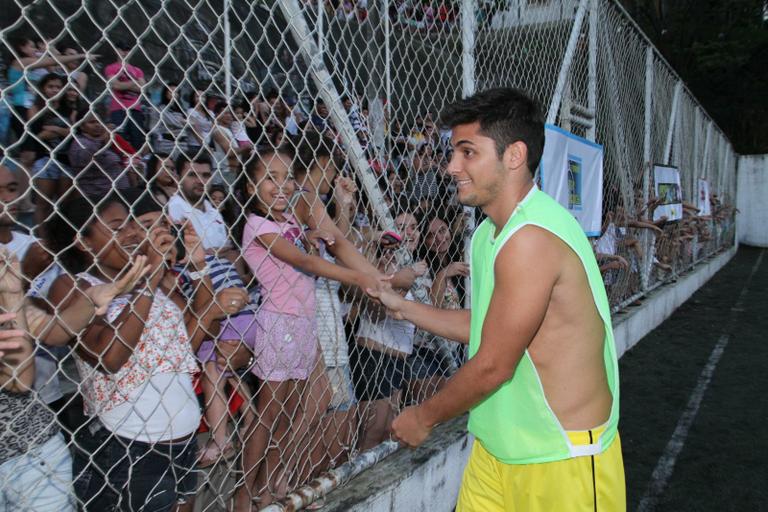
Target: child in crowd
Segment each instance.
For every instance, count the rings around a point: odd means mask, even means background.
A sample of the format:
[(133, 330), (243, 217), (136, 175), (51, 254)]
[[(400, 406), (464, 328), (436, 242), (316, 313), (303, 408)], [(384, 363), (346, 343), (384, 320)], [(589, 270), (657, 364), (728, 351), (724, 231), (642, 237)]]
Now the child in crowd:
[[(320, 257), (308, 254), (303, 246), (302, 223), (314, 229), (325, 215), (312, 216), (304, 209), (291, 207), (290, 200), (296, 190), (290, 166), (294, 155), (288, 149), (280, 148), (265, 152), (248, 164), (242, 184), (248, 217), (242, 230), (242, 245), (246, 262), (262, 287), (262, 305), (255, 317), (260, 328), (255, 348), (256, 362), (253, 371), (264, 384), (256, 399), (260, 422), (251, 430), (245, 441), (243, 469), (245, 473), (244, 484), (236, 493), (235, 510), (251, 510), (250, 492), (256, 482), (259, 504), (263, 506), (285, 495), (287, 481), (293, 469), (286, 462), (293, 451), (291, 424), (299, 412), (300, 401), (318, 359), (318, 345), (315, 323), (315, 287), (312, 275), (324, 276), (363, 289), (367, 286), (378, 287), (380, 282), (375, 275), (329, 263)], [(336, 240), (330, 238), (326, 241), (332, 248)], [(276, 445), (277, 450), (269, 450), (270, 445)]]
[(214, 117), (207, 106), (211, 101), (202, 90), (194, 90), (189, 97), (189, 102), (190, 107), (187, 111), (187, 116), (190, 128), (188, 132), (190, 136), (188, 140), (189, 152), (190, 156), (194, 156), (204, 147), (209, 143), (210, 138), (210, 134), (213, 128)]
[[(81, 389), (90, 423), (79, 430), (75, 438), (74, 474), (76, 497), (89, 510), (123, 509), (168, 511), (188, 509), (196, 488), (194, 468), (196, 453), (196, 433), (200, 420), (200, 412), (192, 384), (192, 375), (198, 368), (193, 352), (215, 319), (240, 310), (244, 302), (243, 296), (212, 297), (209, 279), (205, 286), (199, 286), (190, 315), (182, 313), (188, 302), (176, 289), (176, 278), (167, 271), (175, 260), (175, 239), (164, 216), (157, 214), (150, 224), (134, 223), (124, 202), (117, 193), (102, 199), (95, 207), (83, 197), (62, 204), (60, 214), (49, 230), (52, 248), (59, 251), (64, 266), (77, 277), (62, 275), (53, 285), (50, 295), (52, 301), (62, 308), (93, 286), (113, 281), (124, 272), (134, 254), (146, 254), (150, 270), (143, 288), (131, 296), (122, 295), (110, 303), (104, 318), (99, 318), (86, 329), (75, 348), (75, 358), (82, 381)], [(206, 279), (204, 254), (196, 233), (188, 225), (184, 238), (188, 262), (198, 270), (198, 278)]]
[[(21, 140), (26, 134), (26, 128), (25, 124), (29, 118), (27, 110), (34, 105), (34, 89), (40, 79), (49, 72), (44, 68), (83, 60), (87, 55), (79, 53), (54, 57), (47, 52), (39, 56), (34, 41), (26, 37), (11, 39), (10, 44), (13, 54), (13, 58), (9, 67), (7, 77), (9, 86), (5, 94), (14, 113), (11, 117), (11, 129), (15, 134), (17, 139)], [(34, 156), (32, 152), (22, 151), (21, 160), (22, 165), (27, 169), (31, 168)]]
[(136, 178), (128, 171), (123, 163), (126, 153), (117, 145), (125, 140), (115, 134), (111, 134), (97, 114), (91, 111), (84, 111), (79, 114), (78, 123), (78, 132), (70, 144), (68, 155), (72, 175), (77, 192), (87, 197), (104, 197), (116, 189), (123, 190), (131, 187)]
[(221, 211), (224, 207), (227, 197), (227, 189), (223, 185), (215, 184), (210, 186), (208, 190), (208, 197), (210, 201), (213, 206)]
[(30, 137), (28, 137), (24, 146), (24, 150), (33, 152), (35, 156), (32, 170), (34, 190), (37, 195), (36, 202), (35, 219), (37, 226), (44, 222), (52, 210), (52, 206), (71, 182), (66, 151), (63, 146), (71, 131), (69, 112), (62, 108), (59, 94), (64, 86), (64, 80), (60, 75), (51, 73), (44, 76), (38, 84), (41, 94), (27, 113), (29, 122)]
[[(227, 384), (244, 399), (240, 425), (247, 426), (254, 418), (250, 406), (252, 393), (240, 377), (220, 367), (217, 361), (216, 349), (223, 344), (244, 344), (251, 350), (254, 345), (258, 328), (255, 318), (256, 305), (248, 299), (245, 306), (240, 312), (222, 320), (218, 332), (211, 332), (212, 338), (206, 337), (197, 352), (197, 357), (203, 365), (202, 387), (205, 401), (205, 420), (211, 432), (211, 436), (207, 444), (200, 451), (198, 459), (198, 467), (203, 468), (211, 466), (222, 460), (226, 460), (235, 455), (235, 446), (228, 431), (228, 403)], [(206, 256), (208, 271), (215, 292), (230, 288), (240, 289), (247, 298), (246, 288), (233, 264), (225, 259), (212, 256)], [(182, 270), (179, 275), (179, 281), (183, 294), (190, 299), (194, 296), (194, 285), (189, 272)]]
[[(244, 299), (244, 309), (211, 326), (197, 352), (198, 359), (203, 363), (202, 385), (205, 401), (205, 418), (212, 435), (207, 444), (199, 451), (197, 467), (204, 468), (234, 456), (235, 450), (227, 431), (227, 397), (225, 389), (227, 382), (245, 398), (244, 423), (253, 419), (248, 414), (251, 393), (239, 379), (233, 378), (231, 373), (222, 371), (216, 362), (215, 344), (210, 338), (217, 338), (217, 344), (238, 344), (242, 341), (252, 347), (255, 328), (253, 306), (248, 303), (247, 291), (234, 267), (228, 260), (209, 255), (204, 257), (204, 279), (200, 279), (200, 272), (190, 267), (191, 262), (176, 265), (173, 269), (178, 276), (178, 288), (188, 303), (194, 303), (198, 286), (206, 286), (209, 280), (214, 294), (239, 291), (239, 299)], [(132, 206), (132, 213), (141, 228), (149, 232), (163, 215), (162, 205), (155, 197), (139, 190), (129, 190), (124, 197)], [(204, 316), (208, 311), (197, 311)], [(192, 225), (184, 229), (194, 230)]]
[(188, 135), (189, 126), (186, 112), (182, 104), (179, 85), (175, 83), (169, 83), (163, 88), (160, 105), (151, 114), (150, 128), (149, 135), (153, 151), (168, 154), (175, 156), (180, 152), (189, 154)]
[(132, 268), (117, 282), (91, 287), (54, 317), (35, 307), (25, 296), (22, 274), (17, 256), (4, 248), (0, 253), (0, 321), (13, 321), (19, 329), (16, 346), (4, 347), (8, 354), (0, 354), (0, 416), (4, 428), (0, 430), (0, 480), (5, 482), (1, 497), (3, 506), (13, 510), (32, 510), (44, 512), (74, 511), (71, 494), (72, 476), (72, 460), (53, 413), (31, 388), (36, 378), (35, 350), (42, 342), (52, 345), (65, 345), (74, 334), (86, 328), (95, 315), (103, 314), (108, 304), (117, 296), (131, 290), (148, 269), (145, 256), (138, 257)]

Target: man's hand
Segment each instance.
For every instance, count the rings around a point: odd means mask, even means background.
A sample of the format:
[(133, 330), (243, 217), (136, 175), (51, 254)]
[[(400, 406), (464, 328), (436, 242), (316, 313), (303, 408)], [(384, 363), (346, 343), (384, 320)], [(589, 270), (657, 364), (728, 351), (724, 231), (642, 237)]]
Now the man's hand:
[(389, 288), (393, 276), (389, 275), (366, 273), (368, 272), (358, 271), (354, 283), (363, 291), (367, 293), (370, 290), (378, 290), (382, 288)]
[(388, 314), (393, 318), (399, 320), (403, 320), (404, 317), (402, 312), (408, 301), (389, 287), (381, 286), (377, 288), (366, 288), (365, 291), (370, 297), (377, 300), (383, 304), (387, 309)]
[(411, 448), (415, 448), (424, 442), (431, 432), (432, 428), (423, 421), (420, 408), (417, 406), (412, 406), (404, 409), (394, 420), (391, 427), (392, 434), (395, 439), (402, 444)]

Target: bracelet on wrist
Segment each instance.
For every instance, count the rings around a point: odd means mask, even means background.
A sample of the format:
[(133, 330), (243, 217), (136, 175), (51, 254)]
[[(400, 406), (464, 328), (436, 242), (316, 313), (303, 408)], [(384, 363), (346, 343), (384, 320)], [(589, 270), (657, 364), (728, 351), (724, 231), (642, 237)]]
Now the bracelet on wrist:
[(154, 298), (154, 294), (147, 288), (145, 288), (141, 290), (137, 290), (135, 293), (135, 296), (140, 297), (138, 298), (143, 297)]

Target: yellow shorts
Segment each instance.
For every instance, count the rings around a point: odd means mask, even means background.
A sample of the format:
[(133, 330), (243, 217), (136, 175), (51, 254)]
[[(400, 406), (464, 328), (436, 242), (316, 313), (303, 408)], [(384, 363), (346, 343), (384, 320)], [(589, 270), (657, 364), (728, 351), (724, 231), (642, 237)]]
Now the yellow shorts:
[[(481, 443), (476, 440), (463, 476), (456, 512), (492, 512), (496, 511), (513, 512), (624, 512), (626, 508), (625, 482), (620, 440), (618, 434), (607, 450), (595, 456), (584, 456), (546, 463), (513, 465), (502, 463), (485, 450)], [(590, 444), (590, 434), (596, 439), (602, 429), (589, 431), (567, 432), (574, 446)]]

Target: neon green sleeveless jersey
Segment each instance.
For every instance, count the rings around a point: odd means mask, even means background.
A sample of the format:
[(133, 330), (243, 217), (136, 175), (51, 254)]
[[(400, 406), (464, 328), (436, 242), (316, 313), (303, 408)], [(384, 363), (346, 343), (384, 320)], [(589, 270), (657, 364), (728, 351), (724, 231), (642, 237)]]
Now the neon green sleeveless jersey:
[(471, 250), (472, 303), (469, 351), (470, 358), (476, 354), (481, 343), (482, 328), (494, 288), (494, 261), (504, 244), (523, 226), (534, 225), (547, 230), (563, 240), (579, 257), (585, 269), (595, 303), (605, 326), (604, 359), (608, 384), (613, 397), (611, 412), (604, 432), (593, 445), (574, 447), (548, 404), (535, 365), (526, 349), (512, 378), (499, 387), (494, 393), (470, 410), (468, 429), (494, 457), (506, 464), (524, 464), (546, 462), (600, 453), (607, 448), (616, 436), (619, 416), (619, 390), (618, 367), (611, 322), (609, 305), (603, 282), (590, 244), (577, 221), (552, 198), (534, 186), (513, 213), (496, 238), (494, 224), (488, 219), (481, 223), (473, 236)]

